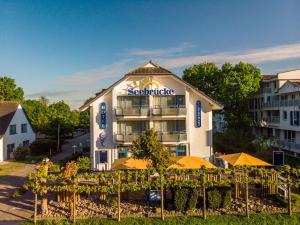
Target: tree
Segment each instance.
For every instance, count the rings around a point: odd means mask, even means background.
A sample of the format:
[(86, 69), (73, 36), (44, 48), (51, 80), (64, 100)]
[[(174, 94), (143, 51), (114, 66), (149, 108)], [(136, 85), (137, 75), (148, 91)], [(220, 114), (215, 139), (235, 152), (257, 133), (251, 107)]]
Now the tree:
[(48, 125), (49, 124), (48, 109), (47, 105), (46, 105), (42, 103), (38, 100), (26, 100), (22, 102), (22, 104), (28, 116), (30, 121), (34, 128), (36, 132), (42, 132)]
[(78, 124), (78, 116), (70, 110), (70, 107), (64, 101), (60, 101), (49, 105), (49, 106), (47, 111), (49, 120), (49, 126), (43, 131), (47, 134), (55, 137), (57, 134), (57, 130), (59, 126), (60, 128), (60, 133), (63, 138), (74, 131), (74, 127)]
[(195, 65), (184, 70), (183, 75), (183, 79), (189, 83), (196, 87), (200, 90), (203, 91), (211, 97), (217, 99), (219, 99), (221, 82), (222, 82), (222, 76), (221, 69), (218, 68), (218, 66), (212, 63), (202, 63), (204, 64)]
[(172, 164), (171, 155), (170, 153), (164, 145), (159, 142), (158, 137), (158, 133), (152, 129), (151, 129), (143, 133), (135, 140), (133, 142), (130, 148), (133, 158), (139, 159), (150, 160), (151, 162), (151, 166), (157, 170), (158, 171), (160, 171), (167, 168), (168, 167)]
[(24, 92), (22, 88), (17, 86), (14, 79), (4, 76), (5, 77), (0, 77), (0, 101), (22, 101), (24, 97)]
[(193, 66), (183, 71), (183, 79), (223, 104), (224, 106), (225, 119), (229, 128), (249, 130), (251, 120), (250, 120), (248, 112), (248, 104), (249, 96), (257, 91), (259, 88), (262, 77), (258, 68), (250, 64), (241, 62), (233, 66), (228, 63), (225, 64), (220, 68), (214, 64), (210, 63), (205, 63)]
[(45, 96), (41, 96), (38, 101), (43, 104), (46, 105), (50, 104), (49, 103), (49, 98), (48, 100)]

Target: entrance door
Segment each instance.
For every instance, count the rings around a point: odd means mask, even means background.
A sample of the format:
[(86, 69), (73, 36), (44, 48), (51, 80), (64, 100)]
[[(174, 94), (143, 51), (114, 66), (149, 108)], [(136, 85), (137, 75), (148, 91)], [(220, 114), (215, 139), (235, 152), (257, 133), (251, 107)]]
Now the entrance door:
[(12, 153), (15, 147), (15, 144), (8, 144), (7, 147), (7, 160), (10, 160), (12, 157)]

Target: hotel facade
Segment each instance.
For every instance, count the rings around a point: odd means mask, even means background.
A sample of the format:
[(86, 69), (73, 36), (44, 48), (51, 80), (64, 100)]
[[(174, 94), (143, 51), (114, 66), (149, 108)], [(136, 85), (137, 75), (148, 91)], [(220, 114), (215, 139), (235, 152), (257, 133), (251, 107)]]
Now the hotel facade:
[(300, 158), (300, 69), (282, 72), (272, 75), (265, 75), (261, 84), (261, 88), (256, 94), (251, 97), (249, 107), (250, 113), (257, 125), (253, 129), (254, 133), (259, 136), (264, 136), (269, 138), (271, 147), (275, 150), (283, 150), (288, 155)]
[(125, 75), (118, 81), (109, 87), (96, 94), (96, 96), (80, 108), (81, 112), (89, 110), (90, 114), (90, 137), (92, 166), (94, 170), (110, 170), (114, 160), (130, 156), (129, 147), (139, 134), (149, 129), (153, 129), (158, 132), (160, 140), (174, 156), (196, 156), (208, 158), (212, 155), (212, 110), (222, 110), (222, 105), (221, 105), (196, 88), (187, 83), (168, 70), (150, 61), (139, 68), (133, 70)]

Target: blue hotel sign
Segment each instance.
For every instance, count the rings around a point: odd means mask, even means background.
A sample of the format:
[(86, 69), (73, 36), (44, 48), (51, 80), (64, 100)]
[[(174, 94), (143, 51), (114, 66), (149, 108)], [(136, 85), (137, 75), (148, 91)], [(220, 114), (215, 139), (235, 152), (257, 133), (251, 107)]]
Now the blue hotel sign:
[(201, 127), (201, 103), (198, 99), (198, 101), (196, 101), (196, 127), (199, 128)]
[(106, 120), (106, 103), (104, 102), (102, 102), (100, 106), (100, 127), (101, 129), (105, 129), (106, 127), (106, 123), (107, 125)]
[(162, 88), (164, 89), (147, 89), (145, 88), (141, 90), (128, 89), (128, 95), (147, 95), (145, 96), (150, 95), (172, 95), (176, 92), (175, 91), (174, 89)]

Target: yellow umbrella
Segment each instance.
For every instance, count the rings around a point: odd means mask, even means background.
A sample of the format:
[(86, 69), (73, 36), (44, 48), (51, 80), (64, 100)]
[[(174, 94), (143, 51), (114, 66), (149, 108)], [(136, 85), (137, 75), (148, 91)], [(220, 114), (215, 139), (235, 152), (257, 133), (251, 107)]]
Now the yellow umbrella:
[(113, 169), (111, 170), (118, 170), (135, 169), (147, 169), (150, 162), (146, 160), (137, 159), (131, 158), (122, 158), (114, 161), (111, 168)]
[(234, 166), (271, 166), (271, 164), (245, 153), (236, 153), (234, 154), (230, 154), (221, 156), (219, 157), (226, 161), (231, 165)]
[(198, 169), (204, 166), (207, 168), (216, 168), (213, 164), (206, 160), (200, 157), (190, 156), (177, 156), (179, 157), (175, 157), (172, 159), (176, 162), (174, 164), (169, 167), (169, 168), (178, 169)]

